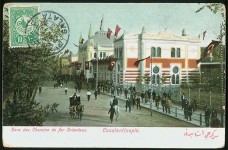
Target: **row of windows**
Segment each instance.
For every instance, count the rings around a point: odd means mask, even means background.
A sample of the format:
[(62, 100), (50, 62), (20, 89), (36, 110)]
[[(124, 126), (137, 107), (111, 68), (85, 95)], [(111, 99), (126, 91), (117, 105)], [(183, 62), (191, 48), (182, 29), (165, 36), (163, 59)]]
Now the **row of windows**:
[[(106, 56), (106, 52), (99, 52), (99, 58), (105, 58)], [(97, 53), (95, 51), (94, 56), (95, 59), (97, 57)]]
[[(155, 48), (157, 47), (152, 47), (151, 50), (152, 57), (161, 57), (161, 48), (159, 47)], [(171, 57), (176, 58), (180, 58), (181, 57), (180, 54), (180, 48), (171, 48)]]
[[(171, 83), (174, 84), (179, 84), (180, 77), (179, 73), (180, 74), (179, 68), (180, 67), (176, 66), (174, 68), (173, 66), (171, 78)], [(159, 71), (161, 69), (157, 66), (155, 66), (155, 68), (154, 66), (152, 70), (153, 70), (152, 74), (153, 72), (152, 79), (152, 84), (160, 84), (161, 78)]]

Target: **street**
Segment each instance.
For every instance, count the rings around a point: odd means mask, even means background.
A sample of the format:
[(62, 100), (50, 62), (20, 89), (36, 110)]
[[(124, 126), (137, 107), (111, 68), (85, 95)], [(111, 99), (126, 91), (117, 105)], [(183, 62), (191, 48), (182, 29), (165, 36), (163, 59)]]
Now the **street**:
[[(113, 97), (103, 94), (99, 94), (96, 101), (93, 92), (95, 91), (91, 91), (92, 95), (90, 101), (87, 100), (86, 93), (87, 91), (84, 89), (80, 92), (81, 104), (84, 105), (84, 111), (81, 123), (78, 119), (72, 120), (69, 114), (69, 96), (73, 95), (75, 91), (73, 82), (68, 82), (67, 85), (65, 83), (62, 88), (60, 87), (54, 89), (54, 81), (49, 81), (43, 85), (40, 95), (37, 91), (36, 95), (35, 100), (45, 107), (47, 104), (51, 104), (56, 103), (60, 105), (56, 108), (58, 112), (50, 113), (46, 120), (43, 124), (45, 126), (89, 126), (96, 127), (105, 126), (109, 126), (122, 127), (120, 126), (129, 127), (197, 127), (192, 124), (185, 122), (163, 114), (158, 113), (153, 111), (153, 116), (151, 116), (149, 109), (143, 108), (140, 110), (133, 107), (131, 113), (125, 111), (125, 101), (119, 100), (120, 114), (117, 121), (114, 116), (113, 124), (110, 120), (108, 112), (110, 107), (110, 101)], [(64, 89), (66, 85), (68, 88), (68, 92), (66, 96)]]

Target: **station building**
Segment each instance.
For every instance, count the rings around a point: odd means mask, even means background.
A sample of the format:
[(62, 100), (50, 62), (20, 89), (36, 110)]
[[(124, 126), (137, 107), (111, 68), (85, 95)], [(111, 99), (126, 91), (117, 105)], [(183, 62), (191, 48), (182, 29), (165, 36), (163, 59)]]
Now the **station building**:
[[(91, 78), (95, 78), (98, 77), (98, 80), (111, 80), (113, 77), (113, 72), (108, 70), (108, 64), (105, 60), (110, 57), (114, 55), (114, 47), (113, 40), (114, 42), (114, 37), (112, 34), (110, 38), (111, 39), (107, 38), (107, 32), (102, 29), (100, 31), (96, 31), (94, 35), (92, 31), (91, 24), (90, 27), (88, 35), (88, 39), (84, 42), (84, 40), (82, 36), (80, 36), (79, 42), (78, 59), (78, 63), (81, 63), (81, 66), (80, 71), (84, 71), (84, 74), (87, 79)], [(87, 71), (85, 67), (85, 62), (89, 62), (89, 68)], [(98, 59), (98, 76), (97, 73), (97, 64), (96, 60)]]
[[(200, 75), (199, 63), (198, 65), (195, 60), (199, 59), (201, 54), (200, 49), (200, 45), (201, 43), (199, 37), (191, 37), (187, 35), (184, 28), (181, 35), (175, 35), (171, 33), (166, 31), (155, 34), (150, 34), (145, 32), (145, 27), (140, 34), (124, 34), (119, 38), (114, 40), (114, 56), (117, 60), (114, 70), (114, 82), (117, 84), (125, 84), (126, 82), (135, 83), (138, 77), (147, 74), (152, 77), (152, 85), (160, 84), (163, 77), (165, 79), (162, 84), (178, 85), (184, 82), (190, 83), (192, 78)], [(138, 67), (133, 64), (138, 60), (143, 59), (149, 57), (151, 57), (139, 63)]]

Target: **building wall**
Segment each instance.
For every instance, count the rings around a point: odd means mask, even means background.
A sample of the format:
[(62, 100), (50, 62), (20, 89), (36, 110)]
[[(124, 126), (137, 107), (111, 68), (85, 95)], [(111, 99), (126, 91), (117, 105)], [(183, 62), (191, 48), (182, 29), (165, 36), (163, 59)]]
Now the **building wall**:
[[(164, 34), (160, 33), (156, 35), (147, 34), (129, 35), (124, 35), (121, 39), (114, 41), (114, 50), (121, 46), (123, 49), (123, 64), (121, 68), (121, 82), (136, 82), (136, 78), (140, 75), (148, 74), (153, 76), (154, 72), (152, 71), (154, 67), (159, 66), (159, 72), (155, 75), (159, 74), (160, 78), (165, 77), (164, 84), (172, 84), (172, 78), (173, 73), (173, 69), (178, 70), (178, 72), (173, 78), (177, 78), (178, 73), (179, 79), (179, 84), (182, 82), (188, 82), (189, 76), (192, 75), (199, 74), (199, 69), (195, 61), (200, 58), (200, 42), (198, 38), (195, 38), (183, 36), (176, 36), (172, 34)], [(138, 67), (134, 66), (134, 62), (140, 59), (145, 58), (151, 55), (152, 51), (152, 47), (161, 49), (161, 57), (154, 57), (144, 60)], [(171, 48), (180, 49), (180, 57), (171, 57)], [(115, 80), (117, 80), (116, 77), (118, 73), (115, 73)], [(175, 80), (173, 84), (177, 84)], [(115, 55), (117, 53), (115, 50)]]

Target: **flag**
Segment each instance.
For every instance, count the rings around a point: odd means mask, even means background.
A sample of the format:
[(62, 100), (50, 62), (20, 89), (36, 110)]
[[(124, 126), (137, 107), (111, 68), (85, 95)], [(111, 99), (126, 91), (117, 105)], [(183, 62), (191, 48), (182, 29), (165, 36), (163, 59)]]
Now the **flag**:
[(144, 60), (150, 58), (150, 56), (147, 57), (143, 59), (137, 60), (134, 64), (137, 68), (139, 64), (139, 63)]
[(203, 40), (204, 40), (206, 32), (205, 30), (203, 33)]
[(85, 70), (89, 70), (89, 61), (85, 61)]
[(115, 35), (117, 38), (118, 32), (119, 32), (121, 28), (117, 25), (116, 24)]
[(112, 32), (108, 27), (107, 36), (110, 40), (110, 36)]
[(108, 69), (108, 70), (112, 71), (115, 65), (115, 60), (112, 59), (109, 64)]
[(220, 41), (216, 41), (212, 40), (212, 41), (206, 48), (204, 52), (202, 57), (200, 59), (196, 60), (196, 62), (197, 64), (202, 61), (203, 58), (208, 57), (211, 52), (212, 54), (213, 49), (220, 43), (222, 43)]
[(81, 64), (82, 63), (76, 63), (77, 65), (77, 70), (80, 70)]
[(100, 26), (100, 31), (102, 29), (103, 17), (102, 18)]
[(73, 44), (77, 47), (79, 46), (74, 43)]

